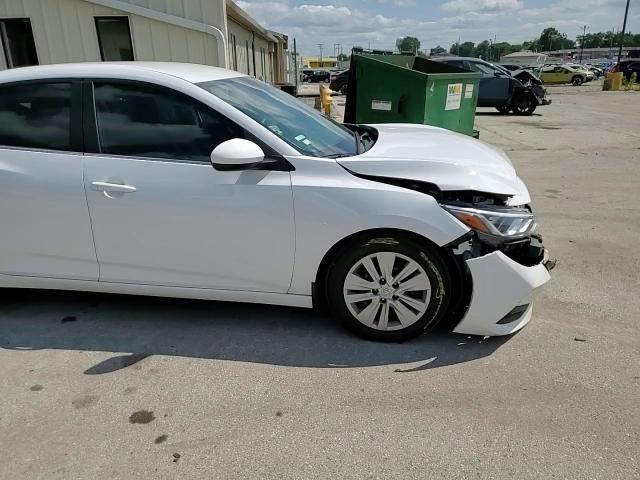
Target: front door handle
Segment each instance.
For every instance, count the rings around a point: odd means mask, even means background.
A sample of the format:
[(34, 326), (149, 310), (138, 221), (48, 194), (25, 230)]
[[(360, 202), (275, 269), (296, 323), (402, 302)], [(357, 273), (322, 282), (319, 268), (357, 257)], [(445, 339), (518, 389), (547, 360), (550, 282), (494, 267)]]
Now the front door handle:
[(111, 192), (126, 193), (132, 193), (138, 190), (133, 186), (128, 185), (111, 183), (107, 182), (92, 182), (92, 186), (94, 190), (101, 191), (107, 193)]

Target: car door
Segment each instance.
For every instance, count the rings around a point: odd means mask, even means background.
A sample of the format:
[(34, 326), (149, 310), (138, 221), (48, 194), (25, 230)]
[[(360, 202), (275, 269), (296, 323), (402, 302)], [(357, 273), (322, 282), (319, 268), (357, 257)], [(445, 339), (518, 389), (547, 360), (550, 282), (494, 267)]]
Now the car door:
[(85, 118), (89, 119), (88, 130), (94, 125), (98, 132), (88, 135), (96, 144), (85, 160), (85, 182), (100, 270), (100, 281), (171, 286), (282, 293), (287, 291), (291, 281), (295, 245), (291, 180), (288, 171), (216, 171), (210, 163), (210, 152), (223, 141), (248, 135), (243, 129), (212, 109), (178, 92), (144, 83), (109, 81), (89, 82), (85, 91), (96, 100), (86, 102)]
[(557, 67), (554, 71), (556, 75), (556, 79), (555, 83), (570, 83), (572, 80), (572, 78), (575, 73), (564, 67)]
[(48, 80), (0, 85), (0, 274), (94, 281), (98, 279), (98, 270), (82, 176), (81, 82)]
[(557, 76), (555, 72), (556, 67), (550, 66), (546, 66), (548, 67), (543, 67), (540, 71), (539, 78), (546, 84), (550, 84), (557, 83), (556, 80), (556, 76)]

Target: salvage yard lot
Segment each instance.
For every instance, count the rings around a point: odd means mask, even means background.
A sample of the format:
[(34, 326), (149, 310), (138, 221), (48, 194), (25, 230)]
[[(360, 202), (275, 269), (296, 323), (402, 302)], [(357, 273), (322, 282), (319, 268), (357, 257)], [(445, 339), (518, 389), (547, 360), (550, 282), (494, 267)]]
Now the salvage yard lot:
[(0, 479), (252, 478), (505, 478), (632, 479), (640, 472), (640, 253), (640, 93), (599, 92), (587, 86), (550, 89), (554, 104), (539, 108), (532, 117), (503, 116), (488, 108), (476, 117), (481, 139), (505, 149), (529, 187), (547, 247), (559, 261), (551, 280), (538, 298), (532, 322), (514, 337), (482, 339), (439, 332), (405, 344), (375, 344), (351, 336), (329, 318), (304, 310), (225, 303), (50, 292), (5, 292), (0, 305)]

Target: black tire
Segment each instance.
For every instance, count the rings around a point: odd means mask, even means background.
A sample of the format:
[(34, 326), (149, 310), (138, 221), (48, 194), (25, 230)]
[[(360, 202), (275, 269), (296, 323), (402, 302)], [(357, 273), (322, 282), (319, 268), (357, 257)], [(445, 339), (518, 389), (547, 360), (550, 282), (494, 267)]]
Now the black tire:
[(521, 92), (514, 97), (511, 104), (511, 107), (515, 115), (523, 116), (532, 115), (537, 107), (537, 101), (531, 93), (527, 92)]
[(504, 115), (508, 114), (511, 110), (511, 106), (499, 106), (501, 107), (496, 107), (497, 111), (502, 114)]
[[(441, 256), (435, 248), (404, 236), (393, 236), (359, 240), (350, 244), (339, 253), (328, 270), (325, 287), (329, 310), (339, 317), (347, 328), (356, 334), (370, 340), (386, 342), (403, 342), (432, 329), (440, 322), (447, 310), (451, 295), (451, 276)], [(351, 312), (344, 297), (344, 286), (345, 280), (351, 269), (367, 256), (382, 252), (387, 252), (399, 254), (416, 262), (427, 275), (431, 288), (426, 290), (424, 302), (429, 301), (426, 310), (418, 320), (407, 327), (394, 330), (379, 330), (361, 323)], [(394, 306), (389, 304), (389, 315), (390, 323), (395, 318), (395, 326), (400, 325)], [(403, 266), (395, 260), (394, 273)], [(380, 271), (378, 263), (375, 268)], [(390, 302), (395, 303), (397, 299)]]
[(339, 90), (341, 95), (347, 95), (348, 89), (348, 85), (343, 85)]
[(577, 86), (579, 86), (583, 84), (584, 83), (584, 79), (580, 76), (574, 76), (571, 81), (572, 85)]

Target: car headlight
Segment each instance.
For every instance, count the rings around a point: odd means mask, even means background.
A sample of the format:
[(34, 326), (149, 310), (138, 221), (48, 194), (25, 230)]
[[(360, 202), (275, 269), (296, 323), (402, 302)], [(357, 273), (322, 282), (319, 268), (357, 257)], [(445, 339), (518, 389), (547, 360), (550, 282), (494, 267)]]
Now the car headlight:
[(441, 204), (442, 207), (471, 229), (483, 233), (505, 237), (517, 237), (526, 235), (533, 232), (536, 228), (535, 216), (527, 209), (521, 208), (497, 207), (494, 209), (482, 209), (458, 206), (445, 204)]

